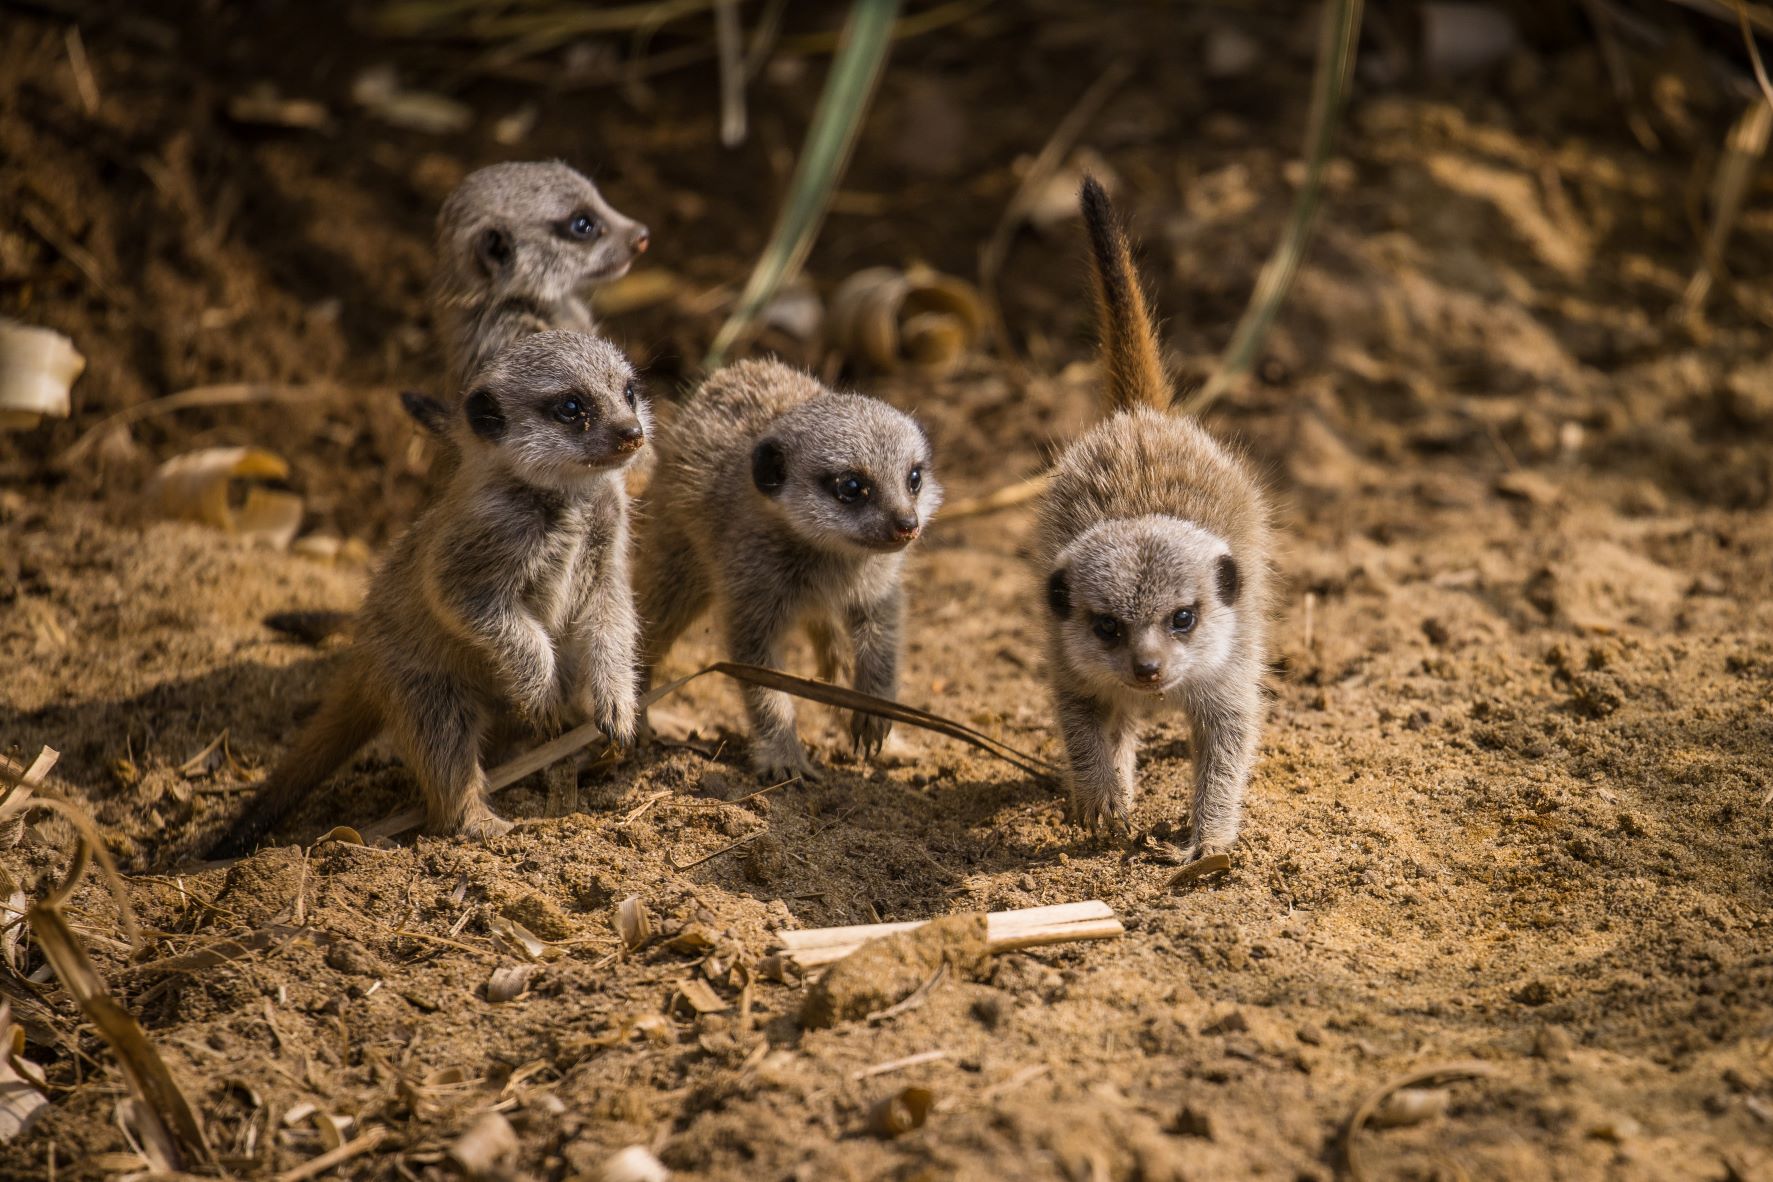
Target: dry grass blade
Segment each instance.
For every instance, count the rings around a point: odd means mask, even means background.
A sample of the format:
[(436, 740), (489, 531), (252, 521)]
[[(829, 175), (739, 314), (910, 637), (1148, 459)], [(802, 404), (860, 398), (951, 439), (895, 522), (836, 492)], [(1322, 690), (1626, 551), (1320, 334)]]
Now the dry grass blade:
[(745, 104), (746, 76), (737, 0), (716, 0), (715, 7), (720, 83), (721, 110), (720, 139), (723, 147), (733, 148), (743, 144), (747, 133), (747, 116)]
[(1025, 213), (1030, 199), (1060, 167), (1089, 123), (1113, 93), (1131, 75), (1132, 65), (1124, 59), (1117, 59), (1083, 93), (1072, 108), (1060, 122), (1029, 168), (1000, 218), (991, 237), (981, 251), (979, 266), (980, 292), (986, 307), (988, 327), (1000, 354), (1007, 354), (1009, 347), (996, 294), (997, 284), (1015, 232)]
[(79, 437), (60, 457), (59, 462), (64, 467), (73, 465), (83, 457), (111, 430), (177, 410), (255, 403), (298, 403), (319, 401), (338, 395), (341, 389), (330, 385), (284, 386), (257, 384), (229, 384), (194, 388), (130, 407), (108, 416)]
[(856, 0), (821, 96), (782, 209), (770, 241), (751, 274), (733, 312), (717, 334), (703, 366), (710, 371), (718, 367), (749, 330), (755, 318), (780, 287), (800, 270), (821, 224), (837, 179), (847, 165), (889, 46), (899, 0)]
[(151, 1136), (177, 1153), (177, 1169), (210, 1164), (213, 1158), (197, 1114), (137, 1021), (113, 999), (55, 901), (46, 901), (31, 907), (27, 919), (40, 951), (89, 1022), (95, 1026), (116, 1057), (139, 1104), (136, 1117), (151, 1126)]
[(373, 1150), (388, 1135), (389, 1129), (375, 1125), (358, 1137), (323, 1153), (298, 1166), (277, 1175), (275, 1182), (302, 1182), (320, 1175), (347, 1161)]
[(1740, 29), (1754, 72), (1757, 82), (1769, 104), (1773, 106), (1773, 83), (1769, 79), (1750, 20), (1749, 10), (1746, 0), (1734, 0)]
[(282, 948), (301, 940), (313, 940), (329, 944), (333, 937), (316, 929), (280, 924), (256, 930), (241, 936), (222, 939), (190, 952), (166, 957), (143, 964), (129, 966), (123, 973), (124, 978), (130, 980), (150, 979), (168, 974), (198, 972), (234, 962), (264, 951)]
[(1054, 777), (1059, 773), (1055, 766), (1035, 756), (1021, 752), (969, 726), (930, 712), (841, 686), (799, 677), (764, 667), (721, 661), (708, 669), (737, 680), (787, 693), (824, 704), (881, 717), (945, 735), (966, 743), (1035, 776)]
[(1684, 291), (1678, 314), (1686, 318), (1696, 314), (1704, 306), (1715, 282), (1728, 278), (1724, 263), (1724, 248), (1735, 228), (1756, 169), (1766, 152), (1773, 129), (1773, 105), (1756, 98), (1732, 127), (1727, 138), (1725, 151), (1714, 177), (1711, 196), (1711, 223), (1706, 233), (1701, 263)]
[(984, 495), (957, 501), (945, 506), (940, 514), (939, 521), (946, 523), (1008, 509), (1036, 499), (1048, 485), (1045, 473)]
[(1358, 45), (1362, 0), (1330, 0), (1325, 6), (1306, 142), (1307, 171), (1281, 241), (1259, 275), (1249, 305), (1234, 332), (1220, 364), (1203, 387), (1183, 404), (1184, 413), (1200, 414), (1227, 390), (1231, 383), (1250, 372), (1268, 332), (1291, 287), (1312, 236), (1322, 192), (1325, 171), (1347, 95)]
[(1363, 1182), (1368, 1176), (1358, 1149), (1358, 1134), (1393, 1093), (1404, 1089), (1494, 1076), (1496, 1072), (1490, 1065), (1477, 1061), (1457, 1061), (1420, 1068), (1392, 1079), (1370, 1093), (1356, 1106), (1345, 1126), (1343, 1136), (1343, 1152), (1348, 1173), (1353, 1182)]

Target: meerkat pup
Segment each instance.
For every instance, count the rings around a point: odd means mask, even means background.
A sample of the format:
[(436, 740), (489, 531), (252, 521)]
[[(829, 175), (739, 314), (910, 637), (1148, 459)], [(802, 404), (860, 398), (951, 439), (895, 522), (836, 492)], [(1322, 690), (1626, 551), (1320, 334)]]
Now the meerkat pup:
[[(830, 391), (806, 373), (772, 361), (747, 361), (716, 372), (682, 408), (673, 432), (659, 447), (658, 471), (641, 543), (636, 589), (643, 626), (642, 679), (645, 684), (677, 638), (708, 604), (714, 605), (731, 660), (780, 668), (782, 642), (797, 623), (805, 626), (826, 677), (836, 668), (838, 637), (847, 637), (853, 655), (855, 689), (889, 698), (896, 693), (905, 613), (901, 577), (908, 546), (919, 537), (942, 500), (927, 437), (913, 418), (875, 399)], [(751, 764), (766, 781), (816, 776), (796, 731), (792, 699), (781, 693), (746, 685), (743, 691), (752, 733)], [(853, 741), (863, 754), (877, 755), (891, 728), (887, 720), (857, 713), (850, 722)]]
[(587, 288), (622, 277), (651, 242), (648, 228), (611, 208), (593, 182), (561, 161), (501, 163), (471, 172), (445, 199), (437, 220), (438, 266), (431, 299), (447, 354), (449, 389), (465, 389), (466, 378), (493, 352), (521, 336), (548, 330), (594, 331), (594, 322), (583, 294)]
[(1048, 611), (1048, 663), (1052, 694), (1068, 754), (1073, 814), (1089, 826), (1129, 826), (1135, 786), (1135, 757), (1141, 721), (1160, 709), (1180, 707), (1190, 719), (1194, 777), (1189, 861), (1228, 848), (1236, 838), (1261, 726), (1270, 540), (1269, 515), (1262, 490), (1248, 467), (1190, 419), (1167, 413), (1173, 399), (1128, 243), (1099, 184), (1086, 178), (1081, 203), (1093, 251), (1107, 418), (1066, 449), (1057, 461), (1039, 506), (1035, 550)]
[(429, 831), (485, 839), (510, 829), (488, 806), (482, 752), (491, 737), (516, 725), (547, 733), (583, 717), (620, 743), (632, 741), (636, 715), (635, 656), (639, 630), (630, 588), (628, 502), (621, 472), (645, 444), (651, 416), (627, 359), (608, 341), (573, 332), (543, 332), (508, 344), (478, 366), (449, 428), (459, 459), (448, 480), (379, 568), (358, 619), (357, 635), (318, 712), (215, 849), (216, 856), (241, 854), (359, 747), (387, 732), (421, 786)]

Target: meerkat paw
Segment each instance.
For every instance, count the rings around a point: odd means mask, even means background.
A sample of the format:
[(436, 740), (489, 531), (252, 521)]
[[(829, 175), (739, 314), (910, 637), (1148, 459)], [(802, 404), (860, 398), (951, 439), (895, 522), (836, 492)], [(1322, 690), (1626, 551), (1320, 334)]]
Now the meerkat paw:
[(1094, 791), (1078, 788), (1072, 792), (1071, 811), (1074, 821), (1095, 833), (1131, 833), (1131, 794), (1117, 791)]
[(878, 756), (892, 730), (892, 720), (855, 711), (851, 718), (851, 734), (857, 752), (863, 756), (872, 758)]
[(434, 823), (429, 827), (434, 833), (458, 835), (480, 843), (510, 832), (513, 827), (512, 823), (498, 816), (484, 801), (476, 800), (466, 806), (459, 817), (447, 823)]
[(587, 716), (599, 727), (610, 740), (627, 749), (635, 746), (641, 725), (634, 700), (629, 698), (608, 702), (587, 712)]
[(768, 784), (775, 784), (798, 778), (804, 782), (816, 782), (819, 776), (798, 738), (791, 734), (772, 743), (755, 739), (751, 758), (752, 766), (759, 779)]

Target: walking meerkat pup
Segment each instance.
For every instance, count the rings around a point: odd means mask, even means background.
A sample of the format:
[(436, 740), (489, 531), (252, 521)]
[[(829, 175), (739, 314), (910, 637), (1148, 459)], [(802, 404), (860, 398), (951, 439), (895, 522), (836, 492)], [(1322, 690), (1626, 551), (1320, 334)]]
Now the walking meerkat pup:
[(575, 332), (544, 332), (508, 344), (478, 366), (449, 428), (459, 463), (377, 572), (358, 618), (356, 638), (315, 716), (214, 850), (217, 856), (241, 854), (363, 744), (385, 730), (420, 784), (429, 831), (485, 839), (510, 829), (486, 802), (482, 753), (491, 737), (515, 724), (549, 733), (581, 717), (593, 721), (617, 742), (632, 742), (636, 716), (635, 655), (639, 631), (630, 588), (628, 502), (621, 471), (645, 444), (651, 416), (627, 359), (607, 341)]
[[(896, 693), (905, 613), (901, 577), (907, 547), (918, 538), (942, 500), (927, 437), (913, 418), (871, 397), (831, 392), (808, 374), (773, 361), (745, 361), (714, 373), (685, 405), (661, 448), (640, 549), (635, 590), (643, 623), (642, 678), (646, 685), (674, 642), (707, 605), (714, 604), (731, 660), (780, 668), (782, 641), (797, 622), (805, 626), (827, 677), (835, 668), (838, 637), (846, 635), (853, 651), (855, 689), (889, 698)], [(751, 727), (753, 767), (766, 781), (816, 776), (795, 728), (794, 708), (788, 695), (747, 685), (742, 689)], [(877, 755), (891, 728), (887, 720), (855, 713), (850, 733), (862, 754)]]
[(1048, 610), (1048, 661), (1052, 692), (1069, 759), (1072, 807), (1077, 819), (1091, 826), (1130, 826), (1140, 722), (1160, 709), (1180, 707), (1190, 719), (1193, 763), (1192, 830), (1186, 861), (1227, 849), (1236, 838), (1261, 724), (1271, 526), (1263, 492), (1249, 468), (1192, 420), (1167, 412), (1173, 400), (1128, 242), (1100, 185), (1086, 178), (1080, 195), (1093, 253), (1107, 419), (1064, 450), (1039, 503), (1035, 551)]

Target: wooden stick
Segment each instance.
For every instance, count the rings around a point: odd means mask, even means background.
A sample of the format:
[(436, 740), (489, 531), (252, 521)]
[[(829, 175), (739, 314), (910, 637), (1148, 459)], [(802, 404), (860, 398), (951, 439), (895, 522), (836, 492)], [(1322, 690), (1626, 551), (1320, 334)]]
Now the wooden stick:
[[(991, 913), (987, 914), (988, 948), (992, 953), (1074, 941), (1112, 938), (1124, 934), (1124, 928), (1107, 904), (1097, 899), (1088, 901)], [(839, 960), (872, 940), (916, 929), (928, 921), (903, 922), (777, 932), (789, 959), (805, 971)]]

